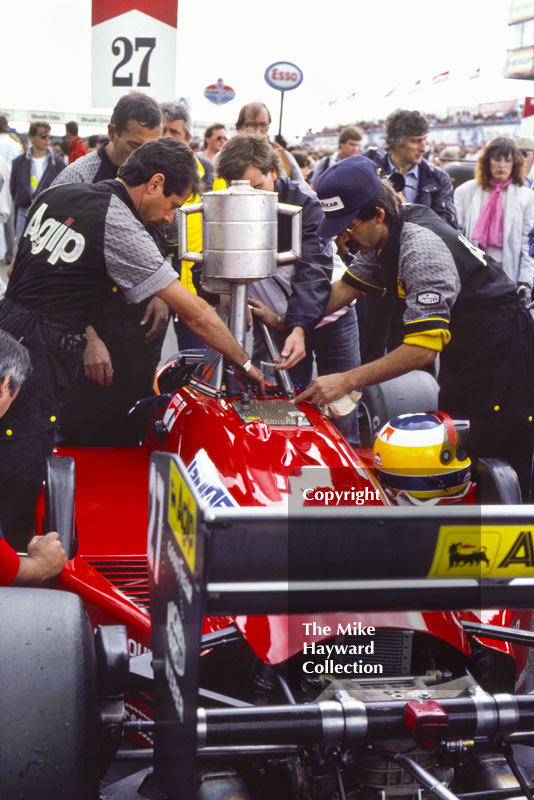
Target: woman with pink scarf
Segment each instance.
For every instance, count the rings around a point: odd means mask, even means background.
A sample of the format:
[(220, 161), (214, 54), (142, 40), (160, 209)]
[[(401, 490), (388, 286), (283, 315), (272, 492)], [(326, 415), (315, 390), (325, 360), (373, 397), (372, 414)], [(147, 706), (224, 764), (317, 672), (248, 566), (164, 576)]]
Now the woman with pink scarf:
[(529, 255), (528, 234), (534, 224), (534, 192), (524, 186), (524, 160), (522, 154), (511, 139), (500, 137), (492, 140), (484, 149), (478, 160), (475, 179), (460, 185), (453, 194), (458, 216), (459, 230), (470, 240), (500, 264), (505, 272), (521, 293), (529, 294), (534, 278), (534, 259)]

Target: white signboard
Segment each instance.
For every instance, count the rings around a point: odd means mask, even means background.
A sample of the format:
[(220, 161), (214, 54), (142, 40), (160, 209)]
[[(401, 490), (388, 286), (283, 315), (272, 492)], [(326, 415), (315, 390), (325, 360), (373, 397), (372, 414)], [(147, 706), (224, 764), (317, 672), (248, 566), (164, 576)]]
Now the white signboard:
[(98, 107), (113, 107), (121, 96), (132, 91), (144, 92), (160, 102), (174, 99), (175, 93), (177, 23), (177, 0), (159, 0), (158, 4), (147, 0), (92, 0), (92, 105)]
[(264, 77), (267, 83), (273, 88), (282, 91), (287, 91), (297, 88), (302, 82), (303, 78), (303, 74), (299, 67), (291, 62), (282, 61), (271, 64), (264, 73)]

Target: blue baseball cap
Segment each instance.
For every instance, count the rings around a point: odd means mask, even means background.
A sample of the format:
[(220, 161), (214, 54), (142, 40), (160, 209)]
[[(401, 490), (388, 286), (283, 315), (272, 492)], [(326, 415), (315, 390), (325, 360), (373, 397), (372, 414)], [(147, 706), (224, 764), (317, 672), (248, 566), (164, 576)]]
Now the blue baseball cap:
[(328, 238), (334, 237), (343, 231), (358, 214), (362, 207), (375, 198), (382, 185), (378, 177), (375, 163), (370, 159), (364, 156), (353, 156), (337, 162), (320, 176), (316, 189), (318, 198), (325, 215), (323, 220), (318, 229), (319, 235)]

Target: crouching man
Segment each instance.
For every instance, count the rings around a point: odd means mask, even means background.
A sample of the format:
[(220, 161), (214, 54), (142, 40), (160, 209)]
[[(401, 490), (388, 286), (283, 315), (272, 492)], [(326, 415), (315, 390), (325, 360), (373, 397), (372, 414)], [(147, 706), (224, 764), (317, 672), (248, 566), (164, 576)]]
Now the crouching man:
[[(0, 528), (0, 586), (12, 585), (34, 585), (54, 577), (59, 574), (66, 562), (66, 554), (59, 540), (58, 532), (51, 532), (43, 536), (34, 536), (28, 546), (28, 555), (20, 557), (6, 541)], [(31, 370), (29, 354), (25, 347), (4, 331), (0, 330), (0, 418), (4, 415), (16, 398), (23, 383)]]

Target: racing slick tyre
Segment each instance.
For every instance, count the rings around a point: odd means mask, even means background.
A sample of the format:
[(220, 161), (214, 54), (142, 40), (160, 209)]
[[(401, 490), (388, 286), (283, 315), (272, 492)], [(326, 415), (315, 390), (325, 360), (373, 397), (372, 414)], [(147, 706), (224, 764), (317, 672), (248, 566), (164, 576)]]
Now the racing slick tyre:
[(500, 504), (513, 505), (522, 503), (521, 490), (517, 473), (506, 461), (500, 459), (480, 458), (473, 469), (473, 476), (477, 486), (477, 503), (487, 505)]
[(419, 370), (415, 370), (396, 378), (374, 385), (366, 387), (362, 390), (362, 397), (359, 402), (359, 421), (361, 442), (363, 448), (372, 448), (376, 436), (383, 425), (395, 416), (405, 413), (438, 410), (438, 396), (439, 386), (434, 377), (427, 372)]
[(96, 670), (92, 631), (79, 596), (70, 593), (48, 589), (1, 588), (0, 595), (0, 796), (5, 800), (96, 800), (98, 796), (98, 720), (96, 694)]

